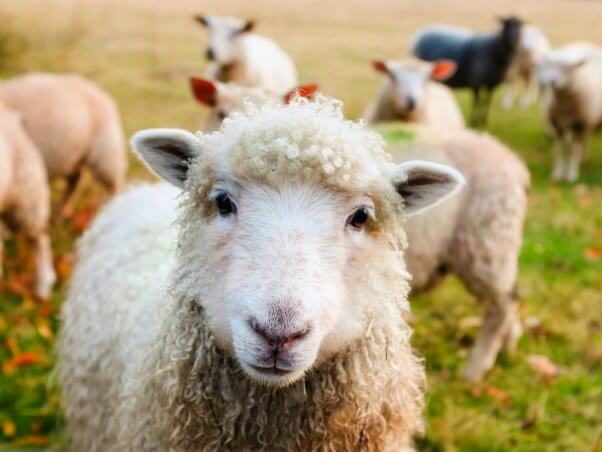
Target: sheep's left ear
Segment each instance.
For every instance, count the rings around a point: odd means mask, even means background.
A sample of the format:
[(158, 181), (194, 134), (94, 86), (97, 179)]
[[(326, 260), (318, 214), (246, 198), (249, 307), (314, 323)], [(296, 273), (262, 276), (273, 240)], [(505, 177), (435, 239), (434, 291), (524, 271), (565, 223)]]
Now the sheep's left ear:
[(435, 205), (458, 192), (465, 183), (465, 178), (460, 172), (449, 166), (427, 161), (413, 160), (398, 165), (394, 172), (392, 180), (397, 192), (402, 196), (405, 204), (405, 212), (411, 216)]
[(180, 188), (184, 188), (184, 183), (187, 178), (187, 174), (190, 163), (201, 153), (200, 143), (195, 135), (187, 131), (179, 129), (149, 129), (135, 133), (131, 140), (132, 146), (139, 157), (152, 172), (161, 178)]
[(450, 60), (439, 60), (434, 62), (431, 69), (430, 76), (431, 80), (442, 81), (446, 80), (449, 78), (456, 72), (457, 66), (455, 62)]

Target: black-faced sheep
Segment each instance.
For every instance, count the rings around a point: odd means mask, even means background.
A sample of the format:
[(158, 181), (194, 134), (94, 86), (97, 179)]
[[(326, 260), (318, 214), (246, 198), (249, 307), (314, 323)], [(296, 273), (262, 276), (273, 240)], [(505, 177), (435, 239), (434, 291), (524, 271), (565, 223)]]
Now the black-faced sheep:
[(114, 200), (83, 238), (69, 296), (63, 307), (59, 364), (69, 431), (74, 450), (387, 450), (396, 451), (411, 447), (411, 434), (421, 427), (424, 370), (409, 345), (410, 329), (406, 323), (408, 282), (403, 255), (405, 245), (404, 218), (446, 198), (462, 185), (463, 176), (448, 166), (416, 161), (395, 165), (384, 151), (382, 139), (359, 124), (344, 120), (339, 102), (320, 99), (281, 106), (268, 106), (233, 115), (216, 134), (196, 135), (173, 129), (148, 130), (134, 135), (133, 146), (153, 171), (182, 190), (178, 215), (173, 200), (178, 191), (160, 185), (138, 188)]
[(445, 59), (454, 61), (457, 66), (456, 72), (448, 79), (443, 82), (450, 87), (463, 88), (470, 88), (473, 93), (473, 107), (471, 118), (471, 125), (482, 125), (486, 122), (493, 89), (503, 82), (519, 44), (522, 22), (514, 17), (501, 18), (501, 29), (495, 33), (477, 34), (461, 28), (446, 26), (435, 26), (427, 27), (419, 32), (414, 41), (412, 48), (414, 56), (427, 61), (435, 61)]

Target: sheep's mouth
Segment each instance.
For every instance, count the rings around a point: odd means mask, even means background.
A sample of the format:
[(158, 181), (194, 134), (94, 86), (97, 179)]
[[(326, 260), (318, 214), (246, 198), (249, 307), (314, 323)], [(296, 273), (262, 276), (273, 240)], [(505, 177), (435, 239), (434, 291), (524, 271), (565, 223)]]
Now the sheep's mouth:
[(262, 375), (271, 376), (284, 376), (290, 374), (292, 370), (283, 369), (279, 368), (275, 365), (271, 367), (261, 367), (253, 365), (249, 365), (253, 370)]

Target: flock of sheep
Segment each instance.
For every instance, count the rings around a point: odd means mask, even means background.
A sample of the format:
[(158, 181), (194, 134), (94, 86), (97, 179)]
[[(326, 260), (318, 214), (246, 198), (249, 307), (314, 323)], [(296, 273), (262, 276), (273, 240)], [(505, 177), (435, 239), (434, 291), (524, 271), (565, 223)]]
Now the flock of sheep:
[[(425, 385), (424, 364), (411, 349), (408, 294), (429, 289), (448, 273), (455, 273), (484, 308), (483, 323), (463, 374), (473, 382), (491, 369), (501, 348), (513, 349), (521, 333), (516, 285), (530, 176), (522, 161), (494, 137), (467, 128), (450, 86), (471, 88), (474, 98), (471, 124), (486, 123), (492, 90), (506, 80), (505, 106), (513, 105), (515, 85), (524, 85), (523, 103), (532, 102), (538, 87), (547, 120), (560, 145), (552, 178), (576, 181), (587, 138), (602, 121), (602, 52), (592, 44), (576, 43), (554, 50), (541, 31), (513, 17), (501, 18), (499, 31), (483, 35), (448, 25), (420, 30), (412, 45), (413, 58), (373, 61), (373, 68), (387, 78), (359, 123), (344, 118), (341, 103), (317, 93), (317, 85), (299, 86), (294, 62), (276, 43), (253, 33), (253, 22), (202, 15), (195, 19), (210, 30), (206, 56), (210, 63), (207, 77), (189, 79), (195, 98), (212, 109), (202, 134), (175, 129), (154, 129), (136, 133), (131, 143), (140, 159), (165, 182), (133, 186), (108, 204), (79, 243), (77, 263), (63, 310), (58, 365), (72, 450), (399, 450), (413, 448), (412, 435), (421, 430)], [(67, 188), (57, 211), (66, 215), (81, 172), (86, 166), (112, 194), (125, 188), (126, 160), (120, 116), (110, 96), (79, 76), (33, 74), (0, 83), (0, 212), (6, 223), (31, 238), (37, 265), (36, 293), (47, 298), (55, 281), (48, 228), (50, 212), (49, 179), (66, 178)], [(404, 145), (388, 146), (370, 126), (383, 121), (409, 122), (416, 139)]]

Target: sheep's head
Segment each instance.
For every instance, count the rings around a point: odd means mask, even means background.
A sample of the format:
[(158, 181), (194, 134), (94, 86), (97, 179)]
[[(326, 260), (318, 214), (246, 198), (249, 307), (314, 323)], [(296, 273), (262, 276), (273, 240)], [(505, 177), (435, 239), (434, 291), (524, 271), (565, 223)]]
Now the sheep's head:
[(584, 65), (588, 59), (586, 54), (582, 52), (567, 52), (563, 53), (552, 53), (548, 55), (536, 65), (536, 73), (539, 84), (544, 88), (551, 88), (555, 90), (562, 90), (568, 86), (572, 79), (574, 71)]
[(389, 303), (404, 305), (408, 288), (402, 250), (405, 242), (402, 219), (454, 193), (464, 183), (461, 175), (450, 167), (414, 160), (396, 166), (382, 149), (382, 139), (359, 123), (344, 120), (339, 103), (322, 97), (315, 102), (298, 100), (287, 106), (262, 107), (226, 118), (219, 132), (197, 136), (181, 130), (159, 129), (137, 132), (132, 144), (152, 171), (183, 190), (178, 260), (174, 276), (175, 289), (202, 306), (219, 348), (235, 357), (250, 378), (274, 385), (286, 385), (302, 377), (308, 370), (368, 334), (370, 321)]
[(257, 106), (287, 103), (296, 96), (310, 98), (319, 88), (314, 84), (299, 86), (284, 94), (278, 93), (271, 93), (259, 88), (246, 86), (233, 83), (222, 83), (218, 81), (202, 78), (192, 77), (189, 79), (192, 92), (196, 100), (207, 107), (211, 108), (209, 129), (217, 128), (226, 117), (235, 112), (243, 111), (246, 105), (251, 104)]
[(239, 38), (252, 30), (254, 26), (254, 22), (249, 20), (245, 20), (229, 17), (221, 17), (202, 15), (197, 15), (194, 19), (203, 26), (208, 28), (209, 34), (206, 50), (206, 58), (210, 61), (214, 61), (221, 65), (226, 65), (234, 63), (238, 57), (238, 42)]
[(445, 60), (440, 60), (432, 63), (411, 59), (405, 60), (376, 60), (372, 62), (373, 68), (379, 72), (383, 73), (389, 78), (391, 85), (391, 100), (397, 113), (404, 116), (412, 114), (416, 110), (422, 108), (425, 101), (425, 97), (424, 92), (426, 84), (429, 80), (444, 81), (453, 75), (456, 69), (456, 65), (453, 61)]
[(519, 47), (521, 36), (521, 32), (523, 25), (523, 21), (519, 18), (515, 16), (505, 16), (498, 18), (501, 28), (500, 34), (502, 45), (510, 52), (515, 52)]

